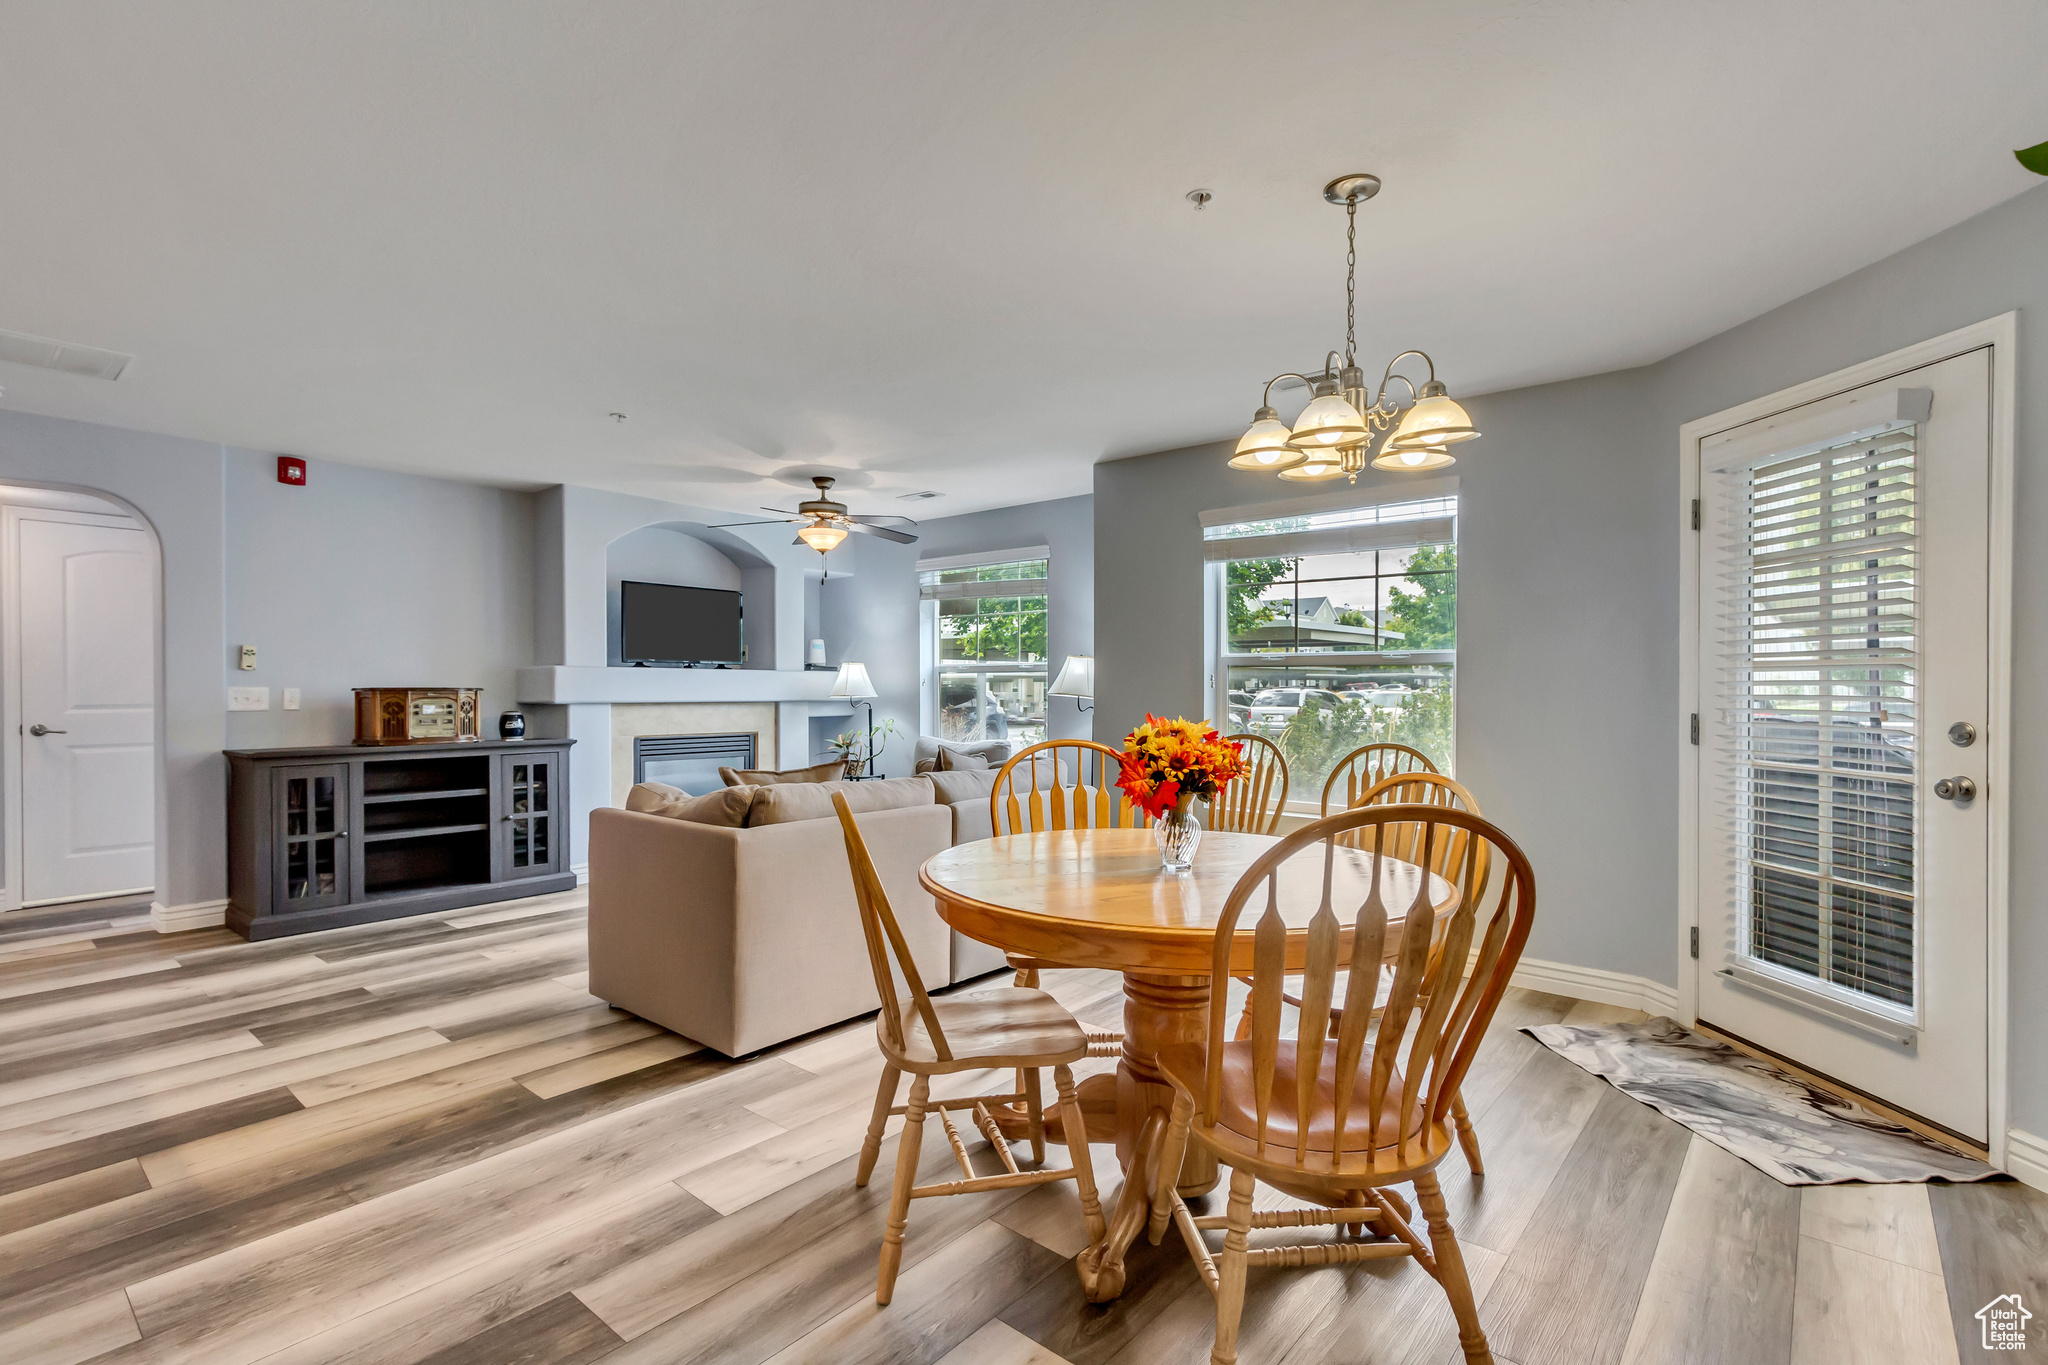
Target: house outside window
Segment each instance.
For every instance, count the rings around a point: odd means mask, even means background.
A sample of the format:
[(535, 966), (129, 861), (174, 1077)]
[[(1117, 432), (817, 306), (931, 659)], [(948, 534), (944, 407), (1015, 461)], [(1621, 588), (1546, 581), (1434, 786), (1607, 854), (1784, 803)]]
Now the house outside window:
[(1315, 810), (1334, 764), (1365, 744), (1390, 741), (1420, 750), (1446, 775), (1455, 769), (1457, 501), (1452, 493), (1375, 505), (1301, 511), (1208, 525), (1203, 533), (1218, 616), (1215, 712), (1227, 733), (1252, 732), (1276, 741), (1290, 764), (1290, 807)]
[(938, 737), (952, 741), (1007, 740), (1017, 746), (1045, 739), (1048, 678), (1048, 556), (1044, 547), (985, 556), (958, 556), (919, 562), (929, 674), (926, 725)]

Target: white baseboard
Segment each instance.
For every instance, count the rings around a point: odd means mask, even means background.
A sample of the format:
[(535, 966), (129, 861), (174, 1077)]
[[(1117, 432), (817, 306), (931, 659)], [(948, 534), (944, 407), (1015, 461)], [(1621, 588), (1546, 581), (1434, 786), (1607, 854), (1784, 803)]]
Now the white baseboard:
[(2018, 1180), (2038, 1190), (2048, 1192), (2048, 1139), (2017, 1129), (2008, 1129), (2005, 1169)]
[(220, 899), (169, 906), (153, 901), (150, 910), (151, 925), (160, 935), (224, 925), (228, 899)]
[(1638, 976), (1524, 957), (1511, 977), (1514, 986), (1579, 999), (1641, 1010), (1652, 1015), (1674, 1015), (1678, 1005), (1676, 988)]
[(571, 864), (570, 871), (575, 875), (578, 886), (587, 885), (590, 879), (589, 864), (587, 863)]

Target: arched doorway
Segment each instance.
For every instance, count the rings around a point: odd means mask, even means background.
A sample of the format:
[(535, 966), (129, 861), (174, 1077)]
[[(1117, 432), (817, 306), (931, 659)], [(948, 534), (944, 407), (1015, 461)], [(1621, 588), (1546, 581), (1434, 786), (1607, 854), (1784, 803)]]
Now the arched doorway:
[(0, 483), (0, 911), (120, 897), (147, 897), (156, 884), (157, 721), (159, 665), (159, 551), (152, 528), (123, 503), (82, 491)]

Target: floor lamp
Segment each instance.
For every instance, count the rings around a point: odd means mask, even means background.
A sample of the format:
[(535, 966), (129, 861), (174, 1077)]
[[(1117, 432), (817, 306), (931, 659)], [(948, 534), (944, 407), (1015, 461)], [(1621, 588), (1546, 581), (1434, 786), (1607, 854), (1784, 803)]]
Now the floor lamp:
[(871, 682), (864, 664), (856, 662), (842, 662), (829, 693), (830, 698), (866, 703), (868, 712), (867, 721), (867, 743), (863, 764), (863, 776), (875, 776), (872, 770), (875, 757), (874, 748), (874, 727), (872, 699), (878, 695)]

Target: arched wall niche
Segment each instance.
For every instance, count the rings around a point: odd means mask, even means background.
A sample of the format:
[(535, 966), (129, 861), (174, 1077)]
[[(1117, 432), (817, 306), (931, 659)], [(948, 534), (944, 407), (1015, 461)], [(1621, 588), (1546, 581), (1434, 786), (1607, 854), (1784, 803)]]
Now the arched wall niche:
[[(753, 620), (755, 601), (773, 597), (773, 566), (752, 547), (697, 523), (668, 521), (650, 523), (616, 537), (606, 545), (606, 663), (621, 667), (621, 582), (629, 580), (738, 591), (744, 595), (748, 609), (747, 652), (749, 667), (772, 667), (773, 640), (763, 640)], [(756, 662), (758, 656), (766, 654), (771, 662)], [(747, 585), (750, 575), (756, 580), (753, 589)]]

